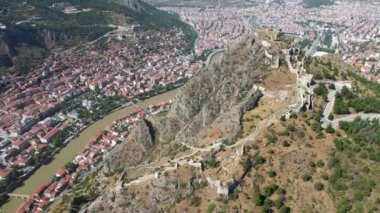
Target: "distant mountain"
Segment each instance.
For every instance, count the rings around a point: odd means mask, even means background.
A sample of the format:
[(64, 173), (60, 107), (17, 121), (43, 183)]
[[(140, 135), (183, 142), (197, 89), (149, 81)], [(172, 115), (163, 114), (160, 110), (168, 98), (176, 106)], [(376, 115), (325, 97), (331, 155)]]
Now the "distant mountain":
[(257, 3), (257, 1), (253, 0), (144, 0), (150, 4), (157, 6), (163, 7), (170, 6), (175, 6), (196, 7), (219, 7), (217, 6), (223, 7), (227, 7), (232, 6), (237, 7), (241, 7), (258, 4)]
[(137, 0), (118, 0), (120, 3), (132, 9), (139, 11), (141, 9), (141, 5), (139, 1)]
[[(21, 74), (28, 72), (35, 66), (39, 64), (54, 49), (61, 48), (68, 48), (89, 41), (93, 40), (111, 30), (110, 24), (128, 26), (135, 25), (139, 25), (142, 30), (178, 27), (182, 28), (185, 33), (190, 34), (194, 34), (188, 25), (180, 21), (176, 15), (161, 11), (139, 0), (67, 0), (63, 2), (56, 0), (30, 0), (26, 2), (18, 0), (12, 1), (4, 0), (0, 0), (0, 72), (16, 72)], [(192, 35), (188, 39), (195, 37)]]

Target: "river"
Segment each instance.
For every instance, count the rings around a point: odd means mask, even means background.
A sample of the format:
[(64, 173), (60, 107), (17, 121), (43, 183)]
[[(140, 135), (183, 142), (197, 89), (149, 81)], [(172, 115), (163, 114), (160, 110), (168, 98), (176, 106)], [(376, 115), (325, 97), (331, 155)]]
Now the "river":
[[(105, 129), (107, 125), (111, 124), (112, 122), (124, 117), (135, 110), (137, 108), (132, 105), (127, 107), (117, 110), (90, 125), (90, 126), (81, 132), (78, 137), (69, 142), (59, 153), (55, 155), (53, 160), (47, 165), (42, 166), (32, 175), (25, 181), (23, 185), (15, 189), (13, 193), (23, 194), (30, 195), (34, 191), (36, 187), (46, 182), (54, 176), (58, 169), (62, 167), (67, 163), (72, 160), (83, 146), (98, 132)], [(137, 104), (140, 108), (145, 108), (151, 105), (174, 98), (178, 91), (177, 89), (152, 97), (138, 103)], [(18, 199), (12, 198), (0, 208), (0, 212), (5, 213), (11, 213), (16, 211), (19, 206), (23, 203), (23, 199)]]

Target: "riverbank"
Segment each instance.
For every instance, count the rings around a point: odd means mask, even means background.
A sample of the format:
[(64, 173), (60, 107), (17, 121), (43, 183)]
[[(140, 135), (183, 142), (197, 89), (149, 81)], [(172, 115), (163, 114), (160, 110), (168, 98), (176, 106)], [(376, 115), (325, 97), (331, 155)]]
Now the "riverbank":
[[(136, 110), (136, 105), (141, 108), (145, 108), (151, 105), (174, 98), (177, 93), (178, 89), (175, 89), (168, 92), (163, 93), (159, 95), (146, 99), (133, 105), (128, 106), (115, 111), (95, 122), (91, 125), (86, 128), (75, 138), (62, 149), (53, 159), (50, 164), (46, 165), (42, 165), (36, 172), (25, 181), (23, 185), (15, 189), (13, 193), (30, 195), (35, 188), (51, 179), (57, 171), (59, 169), (65, 165), (65, 164), (73, 159), (81, 148), (98, 132), (105, 129), (107, 125), (119, 119), (124, 117), (132, 112)], [(12, 198), (0, 208), (0, 211), (6, 213), (10, 212), (14, 212), (22, 202), (24, 200), (16, 199)]]
[(63, 142), (61, 142), (58, 146), (52, 147), (52, 149), (45, 158), (38, 162), (34, 165), (31, 165), (29, 170), (21, 175), (17, 180), (8, 185), (7, 190), (0, 192), (0, 207), (5, 203), (4, 199), (7, 199), (6, 196), (8, 193), (12, 193), (17, 188), (23, 185), (24, 181), (34, 174), (34, 172), (38, 170), (40, 166), (48, 164), (52, 161), (55, 155), (59, 153), (62, 149), (82, 132), (90, 126), (97, 121), (102, 119), (106, 116), (112, 113), (121, 109), (142, 101), (150, 98), (167, 92), (173, 90), (182, 86), (186, 83), (187, 79), (188, 78), (184, 78), (176, 82), (170, 84), (165, 87), (158, 88), (154, 90), (144, 93), (137, 95), (134, 99), (115, 108), (105, 112), (104, 114), (84, 125), (79, 128), (74, 129), (69, 135), (67, 135)]

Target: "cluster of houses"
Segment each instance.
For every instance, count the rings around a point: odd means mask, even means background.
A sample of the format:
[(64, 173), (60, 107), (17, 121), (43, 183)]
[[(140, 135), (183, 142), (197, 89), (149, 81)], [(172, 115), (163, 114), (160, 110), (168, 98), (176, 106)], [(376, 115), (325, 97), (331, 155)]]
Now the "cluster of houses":
[(52, 56), (42, 65), (26, 75), (20, 76), (10, 74), (1, 79), (2, 83), (6, 85), (5, 92), (0, 93), (0, 134), (15, 137), (19, 136), (30, 137), (35, 136), (29, 133), (33, 126), (39, 122), (60, 112), (66, 102), (90, 90), (99, 90), (106, 95), (118, 95), (132, 99), (136, 95), (153, 90), (155, 85), (165, 86), (186, 77), (190, 77), (198, 72), (202, 64), (198, 62), (193, 62), (192, 56), (184, 56), (182, 51), (186, 48), (187, 43), (181, 30), (174, 29), (168, 31), (135, 33), (130, 37), (134, 42), (124, 43), (112, 42), (107, 45), (106, 49), (102, 51), (97, 49), (97, 45), (93, 44), (85, 47), (64, 52), (57, 56)]
[(178, 13), (182, 19), (194, 26), (198, 32), (198, 39), (194, 50), (196, 55), (201, 55), (205, 50), (222, 49), (230, 43), (235, 41), (244, 35), (247, 35), (250, 31), (249, 17), (245, 17), (240, 8), (205, 8), (203, 11), (198, 8), (190, 8), (170, 7), (163, 9), (173, 12)]
[[(90, 139), (87, 143), (79, 152), (72, 162), (58, 170), (52, 180), (37, 187), (27, 201), (16, 211), (20, 213), (29, 212), (41, 212), (59, 196), (65, 194), (69, 188), (73, 185), (74, 181), (87, 173), (92, 169), (98, 166), (100, 162), (109, 156), (112, 150), (123, 141), (125, 141), (130, 131), (137, 122), (139, 120), (154, 115), (158, 113), (167, 111), (170, 107), (172, 103), (171, 101), (166, 101), (149, 107), (145, 109), (140, 109), (123, 118), (116, 121), (107, 126), (104, 131), (97, 132), (92, 139)], [(2, 170), (0, 170), (0, 175), (2, 175)]]
[[(71, 126), (73, 117), (75, 122), (80, 115), (71, 113), (63, 114), (64, 110), (70, 100), (90, 91), (93, 90), (107, 96), (121, 96), (127, 101), (131, 100), (138, 95), (148, 93), (155, 90), (157, 86), (164, 87), (196, 74), (202, 66), (201, 62), (195, 62), (191, 56), (185, 56), (183, 52), (187, 44), (181, 29), (157, 31), (132, 32), (128, 41), (111, 40), (104, 50), (99, 50), (98, 44), (94, 43), (80, 48), (71, 49), (55, 56), (50, 56), (43, 64), (27, 74), (20, 76), (9, 74), (0, 79), (0, 83), (6, 86), (0, 96), (0, 136), (1, 140), (0, 159), (0, 168), (6, 171), (15, 165), (20, 169), (24, 167), (33, 167), (33, 156), (46, 151), (59, 134)], [(82, 104), (87, 109), (93, 108), (97, 103), (83, 99)], [(33, 169), (28, 169), (21, 172), (27, 172)], [(60, 139), (60, 143), (64, 142)]]
[[(33, 135), (36, 137), (21, 137), (7, 138), (9, 137), (0, 138), (0, 168), (5, 168), (5, 170), (10, 170), (11, 167), (20, 169), (25, 168), (29, 168), (28, 172), (31, 172), (34, 165), (35, 160), (34, 156), (41, 156), (42, 153), (46, 152), (56, 136), (61, 132), (65, 131), (70, 125), (63, 119), (57, 120), (51, 117), (37, 123), (30, 129), (30, 134), (36, 133)], [(60, 144), (64, 141), (59, 141)]]
[(380, 82), (380, 57), (379, 53), (380, 43), (380, 11), (380, 5), (370, 2), (361, 3), (355, 2), (336, 3), (332, 5), (315, 8), (304, 8), (301, 0), (290, 0), (281, 5), (273, 2), (266, 4), (258, 4), (255, 6), (247, 9), (252, 14), (257, 14), (257, 24), (260, 26), (267, 26), (281, 29), (285, 32), (298, 35), (305, 39), (312, 40), (318, 39), (315, 32), (322, 32), (322, 38), (324, 38), (323, 33), (329, 31), (333, 34), (329, 44), (324, 43), (325, 39), (321, 39), (322, 43), (319, 46), (323, 49), (336, 49), (342, 53), (343, 60), (349, 64), (354, 66), (360, 74), (370, 80)]
[(347, 53), (343, 55), (343, 59), (349, 64), (355, 67), (359, 74), (368, 79), (376, 82), (380, 83), (380, 53), (376, 53), (370, 52), (366, 51), (368, 52), (360, 52), (362, 53), (357, 52)]

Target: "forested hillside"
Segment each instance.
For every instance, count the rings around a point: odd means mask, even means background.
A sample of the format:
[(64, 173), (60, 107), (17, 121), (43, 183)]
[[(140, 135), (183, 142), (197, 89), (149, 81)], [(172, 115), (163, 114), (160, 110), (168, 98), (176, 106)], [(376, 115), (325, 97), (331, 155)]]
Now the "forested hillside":
[(16, 72), (20, 74), (28, 72), (50, 53), (52, 49), (61, 48), (68, 48), (84, 42), (93, 40), (106, 33), (114, 29), (108, 25), (122, 25), (126, 26), (139, 25), (141, 30), (155, 30), (161, 28), (171, 28), (175, 27), (182, 28), (189, 42), (189, 51), (196, 38), (196, 34), (191, 27), (179, 20), (177, 16), (157, 9), (139, 0), (134, 1), (133, 5), (118, 1), (86, 0), (71, 0), (65, 1), (69, 6), (75, 9), (75, 13), (66, 13), (58, 6), (52, 5), (61, 2), (57, 0), (31, 0), (26, 3), (19, 1), (14, 1), (0, 0), (0, 4), (2, 9), (0, 13), (0, 23), (7, 27), (0, 32), (0, 72), (9, 71)]

